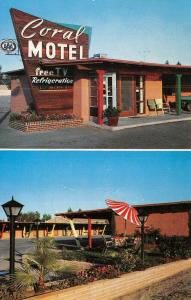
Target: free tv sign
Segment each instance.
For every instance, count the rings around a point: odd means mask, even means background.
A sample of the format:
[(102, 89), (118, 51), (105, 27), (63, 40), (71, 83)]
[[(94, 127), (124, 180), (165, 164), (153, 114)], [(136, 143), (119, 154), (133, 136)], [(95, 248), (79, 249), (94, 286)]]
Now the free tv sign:
[(11, 9), (11, 13), (16, 34), (24, 59), (28, 59), (32, 58), (53, 60), (53, 59), (60, 60), (75, 60), (79, 59), (88, 58), (89, 42), (89, 36), (87, 33), (87, 28), (84, 26), (69, 25), (72, 27), (68, 27), (51, 22), (31, 15), (15, 9)]

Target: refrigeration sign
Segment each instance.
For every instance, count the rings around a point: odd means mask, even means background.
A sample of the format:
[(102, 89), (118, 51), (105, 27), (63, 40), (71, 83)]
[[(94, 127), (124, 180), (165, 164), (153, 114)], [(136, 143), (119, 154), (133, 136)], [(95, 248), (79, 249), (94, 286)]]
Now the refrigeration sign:
[(49, 69), (42, 69), (41, 67), (37, 67), (35, 71), (35, 75), (30, 76), (31, 82), (33, 86), (37, 86), (41, 89), (51, 89), (66, 88), (69, 86), (73, 85), (74, 81), (72, 72), (68, 70), (68, 67), (64, 68), (57, 67)]
[(68, 77), (55, 77), (35, 76), (31, 76), (31, 81), (32, 85), (36, 86), (53, 87), (61, 87), (71, 85), (73, 84), (74, 80)]

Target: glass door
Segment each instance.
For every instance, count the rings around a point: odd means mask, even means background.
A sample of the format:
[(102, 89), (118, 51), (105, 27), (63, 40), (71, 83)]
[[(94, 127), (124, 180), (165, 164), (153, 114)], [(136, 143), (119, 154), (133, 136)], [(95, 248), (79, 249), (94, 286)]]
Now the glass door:
[(136, 106), (137, 114), (143, 114), (145, 110), (144, 105), (145, 101), (144, 100), (144, 77), (142, 76), (137, 76), (136, 79)]
[(117, 107), (116, 94), (116, 73), (106, 73), (104, 76), (103, 87), (104, 105), (104, 109), (108, 108), (109, 106), (113, 107)]

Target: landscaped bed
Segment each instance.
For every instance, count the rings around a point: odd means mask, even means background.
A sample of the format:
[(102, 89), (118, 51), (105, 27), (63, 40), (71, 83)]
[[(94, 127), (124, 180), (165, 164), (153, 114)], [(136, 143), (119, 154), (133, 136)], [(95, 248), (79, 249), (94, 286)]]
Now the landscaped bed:
[(36, 113), (32, 112), (33, 113), (27, 112), (26, 113), (20, 114), (14, 113), (10, 115), (9, 124), (9, 126), (15, 129), (20, 130), (24, 132), (31, 132), (40, 131), (53, 130), (61, 128), (72, 127), (77, 127), (82, 126), (83, 120), (78, 118), (73, 115), (59, 115), (55, 114), (49, 115), (36, 115)]
[[(0, 299), (6, 300), (9, 299), (23, 299), (30, 296), (48, 292), (61, 290), (67, 288), (85, 284), (103, 279), (111, 279), (119, 277), (123, 274), (134, 271), (143, 270), (147, 268), (180, 259), (190, 257), (190, 250), (189, 241), (187, 238), (179, 237), (161, 237), (157, 247), (148, 250), (145, 254), (145, 261), (143, 265), (139, 255), (130, 250), (123, 248), (108, 249), (105, 253), (98, 252), (95, 250), (67, 250), (59, 251), (55, 249), (52, 250), (48, 248), (54, 241), (47, 238), (37, 241), (37, 245), (35, 253), (26, 257), (26, 261), (24, 261), (21, 269), (18, 273), (16, 283), (10, 284), (9, 276), (1, 280), (0, 293)], [(43, 248), (43, 243), (45, 244), (45, 251)], [(9, 298), (12, 293), (13, 298)]]

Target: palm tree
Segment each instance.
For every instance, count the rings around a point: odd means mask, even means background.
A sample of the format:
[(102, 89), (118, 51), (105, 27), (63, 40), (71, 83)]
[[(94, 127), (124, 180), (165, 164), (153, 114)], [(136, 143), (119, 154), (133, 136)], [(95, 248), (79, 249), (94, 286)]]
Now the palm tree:
[(45, 288), (45, 282), (47, 278), (51, 275), (55, 274), (61, 270), (60, 266), (59, 266), (57, 261), (59, 257), (57, 252), (51, 248), (53, 247), (54, 243), (54, 239), (50, 238), (43, 238), (35, 241), (36, 244), (34, 253), (26, 256), (23, 261), (20, 268), (16, 272), (16, 284), (17, 288), (25, 286), (26, 287), (33, 286), (36, 293), (41, 287), (41, 289)]

